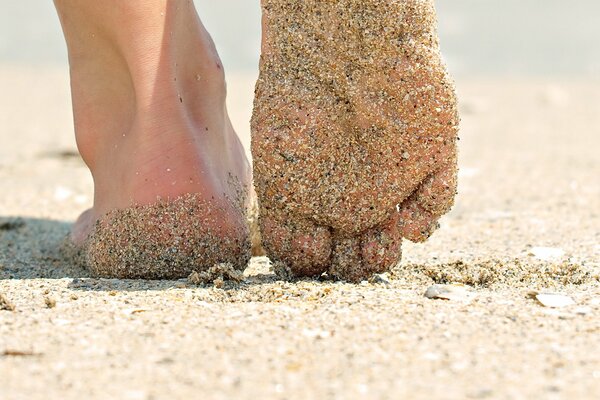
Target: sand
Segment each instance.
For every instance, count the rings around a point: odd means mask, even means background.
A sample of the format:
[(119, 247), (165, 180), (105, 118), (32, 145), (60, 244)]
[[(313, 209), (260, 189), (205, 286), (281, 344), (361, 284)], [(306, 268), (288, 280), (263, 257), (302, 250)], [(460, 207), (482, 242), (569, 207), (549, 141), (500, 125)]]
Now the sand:
[[(462, 117), (459, 193), (453, 211), (441, 220), (441, 227), (426, 244), (404, 243), (402, 265), (391, 273), (360, 285), (314, 280), (287, 283), (277, 280), (265, 258), (254, 258), (243, 282), (230, 281), (225, 270), (204, 281), (152, 281), (91, 278), (88, 272), (61, 259), (57, 248), (78, 213), (89, 207), (93, 190), (89, 174), (74, 152), (66, 70), (0, 69), (0, 235), (0, 292), (14, 311), (0, 309), (0, 399), (93, 398), (154, 399), (170, 398), (364, 399), (467, 399), (549, 398), (554, 399), (592, 399), (600, 397), (600, 231), (600, 168), (597, 151), (600, 144), (600, 82), (556, 81), (457, 81)], [(230, 76), (229, 85), (232, 118), (247, 146), (254, 77)], [(569, 296), (576, 304), (555, 309), (542, 306), (530, 292), (552, 292)], [(452, 300), (436, 300), (423, 297), (430, 285), (455, 283)]]

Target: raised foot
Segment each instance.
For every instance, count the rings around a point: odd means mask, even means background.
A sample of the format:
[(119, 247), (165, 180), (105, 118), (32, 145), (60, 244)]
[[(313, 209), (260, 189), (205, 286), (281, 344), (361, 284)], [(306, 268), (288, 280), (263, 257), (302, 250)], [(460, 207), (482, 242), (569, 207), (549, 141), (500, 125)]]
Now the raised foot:
[(387, 270), (400, 260), (402, 238), (423, 242), (436, 229), (439, 218), (451, 208), (456, 190), (456, 144), (459, 118), (453, 85), (441, 60), (435, 23), (433, 0), (405, 0), (401, 1), (359, 0), (319, 1), (263, 0), (263, 37), (261, 62), (252, 121), (252, 144), (255, 184), (261, 208), (260, 222), (267, 253), (273, 260), (286, 262), (297, 276), (313, 276), (326, 272), (339, 279), (358, 281)]

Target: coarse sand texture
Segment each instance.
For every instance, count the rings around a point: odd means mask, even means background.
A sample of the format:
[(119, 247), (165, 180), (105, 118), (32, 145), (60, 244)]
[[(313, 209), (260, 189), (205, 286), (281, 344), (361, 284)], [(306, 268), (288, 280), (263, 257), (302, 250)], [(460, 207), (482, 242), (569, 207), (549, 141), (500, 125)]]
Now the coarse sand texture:
[(229, 235), (219, 231), (219, 227), (225, 232), (231, 231), (229, 225), (240, 219), (228, 218), (233, 209), (237, 213), (243, 213), (242, 204), (230, 203), (228, 208), (203, 200), (197, 195), (189, 194), (170, 201), (161, 201), (155, 204), (112, 211), (97, 222), (92, 233), (82, 247), (70, 253), (74, 255), (73, 259), (86, 266), (96, 276), (115, 278), (142, 279), (173, 279), (186, 277), (193, 272), (203, 272), (220, 263), (230, 263), (236, 270), (243, 271), (250, 259), (250, 245), (248, 227), (244, 225), (234, 229), (235, 235)]

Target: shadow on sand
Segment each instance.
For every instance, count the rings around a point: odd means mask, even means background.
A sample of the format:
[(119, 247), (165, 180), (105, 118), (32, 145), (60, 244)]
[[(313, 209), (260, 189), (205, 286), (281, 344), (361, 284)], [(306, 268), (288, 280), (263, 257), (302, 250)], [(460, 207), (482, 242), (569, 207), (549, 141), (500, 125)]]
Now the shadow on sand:
[[(0, 280), (49, 279), (71, 279), (68, 288), (78, 290), (105, 291), (131, 291), (162, 290), (192, 286), (188, 284), (186, 279), (176, 280), (133, 280), (96, 278), (85, 268), (76, 264), (73, 260), (65, 255), (62, 250), (71, 226), (70, 222), (45, 219), (18, 217), (0, 217)], [(243, 282), (243, 286), (271, 283), (277, 279), (273, 274), (265, 273), (258, 273)]]
[(61, 255), (61, 246), (69, 232), (71, 224), (67, 222), (45, 219), (18, 217), (0, 217), (0, 279), (56, 279), (86, 277), (90, 276), (86, 270), (71, 263)]

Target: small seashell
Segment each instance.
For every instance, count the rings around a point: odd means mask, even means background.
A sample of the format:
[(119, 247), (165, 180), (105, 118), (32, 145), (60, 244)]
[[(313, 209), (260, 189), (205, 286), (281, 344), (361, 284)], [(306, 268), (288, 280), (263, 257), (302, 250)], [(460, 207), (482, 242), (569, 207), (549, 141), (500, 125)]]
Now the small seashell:
[(564, 249), (549, 247), (533, 247), (530, 252), (531, 255), (541, 260), (547, 261), (558, 258), (562, 257), (565, 253)]
[(332, 333), (329, 331), (322, 330), (304, 329), (302, 333), (305, 336), (312, 339), (324, 339), (328, 338), (332, 336)]
[(550, 293), (538, 293), (533, 296), (540, 304), (546, 307), (554, 308), (558, 308), (572, 305), (576, 304), (574, 300), (570, 297), (565, 295)]
[(148, 311), (150, 310), (144, 309), (133, 308), (123, 309), (123, 313), (127, 315), (133, 315), (143, 313)]
[(376, 274), (369, 278), (368, 283), (372, 284), (373, 285), (378, 284), (382, 284), (386, 286), (390, 286), (390, 282), (385, 275), (381, 274)]
[(587, 315), (592, 314), (593, 310), (591, 307), (585, 306), (582, 306), (578, 307), (574, 310), (575, 314), (583, 316)]
[(471, 296), (465, 286), (459, 285), (445, 285), (437, 284), (429, 287), (425, 292), (424, 296), (430, 299), (436, 299), (458, 301), (469, 301)]

